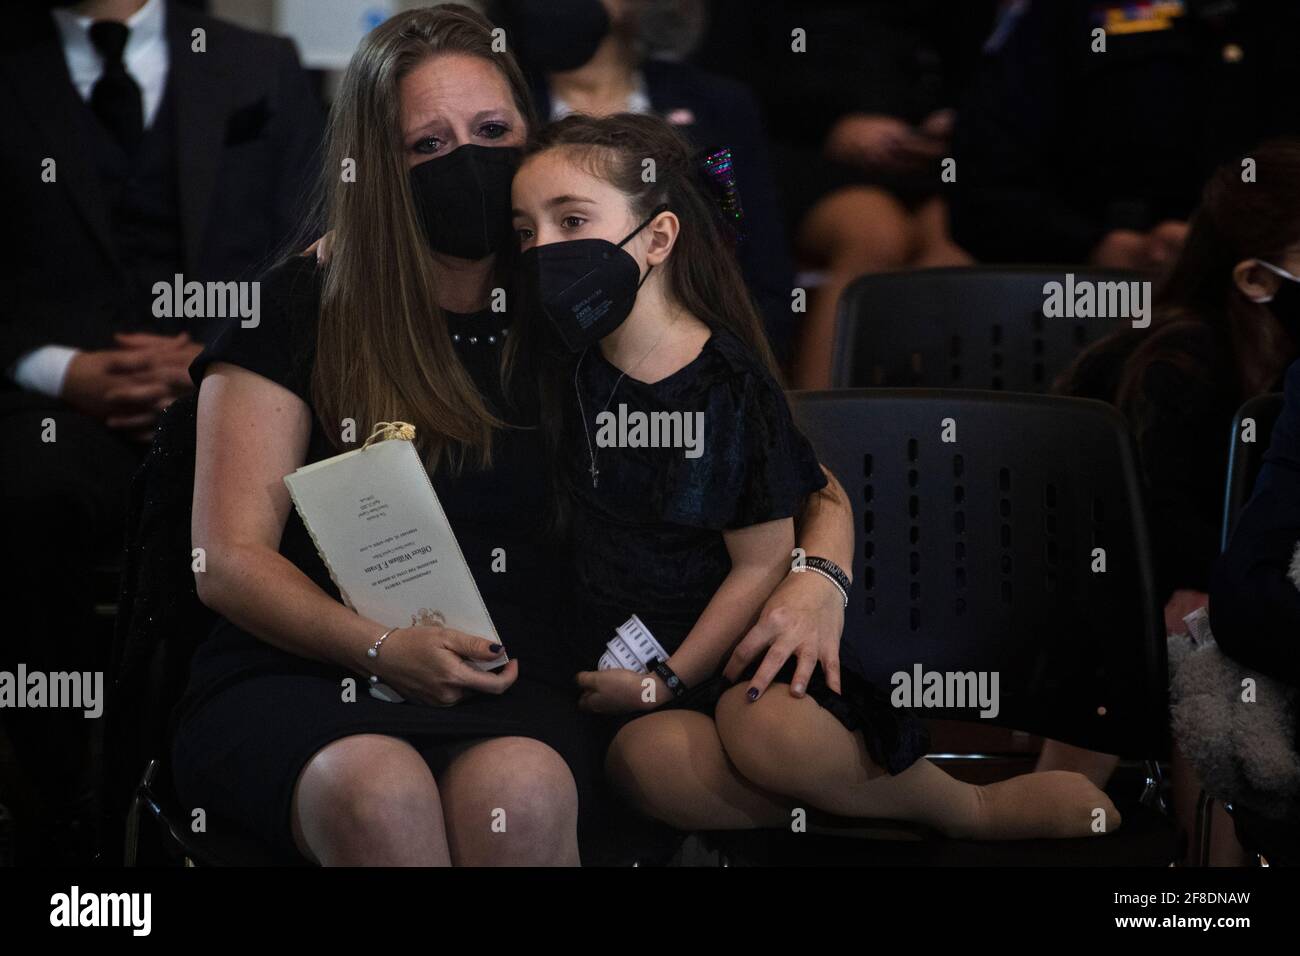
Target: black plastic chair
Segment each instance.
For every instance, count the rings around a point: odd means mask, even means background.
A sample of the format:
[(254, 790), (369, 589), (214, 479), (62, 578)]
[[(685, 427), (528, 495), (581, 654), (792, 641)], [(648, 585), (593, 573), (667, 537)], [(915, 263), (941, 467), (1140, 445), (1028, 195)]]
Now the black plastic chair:
[(1068, 272), (1078, 281), (1131, 282), (1142, 278), (1132, 273), (1065, 266), (945, 267), (868, 275), (856, 279), (844, 292), (838, 307), (832, 376), (833, 387), (914, 387), (982, 389), (1045, 393), (1054, 379), (1086, 345), (1131, 322), (1126, 318), (1044, 318), (1044, 284), (1053, 281), (1064, 282)]
[[(1226, 550), (1232, 530), (1241, 511), (1252, 494), (1254, 484), (1271, 440), (1272, 432), (1283, 406), (1283, 393), (1275, 391), (1246, 400), (1235, 414), (1229, 439), (1229, 454), (1221, 542), (1221, 550)], [(1254, 441), (1242, 441), (1244, 426), (1251, 420), (1254, 424)]]
[[(794, 394), (795, 418), (852, 499), (857, 535), (851, 599), (846, 615), (842, 661), (888, 692), (898, 671), (999, 672), (1001, 712), (990, 722), (1145, 763), (1147, 780), (1139, 799), (1116, 799), (1125, 823), (1116, 833), (1088, 839), (996, 842), (945, 840), (918, 827), (883, 821), (846, 821), (810, 814), (818, 834), (775, 831), (708, 833), (707, 840), (733, 862), (900, 864), (1027, 863), (1166, 864), (1175, 858), (1174, 828), (1160, 809), (1158, 760), (1168, 754), (1164, 623), (1155, 590), (1136, 453), (1124, 419), (1108, 404), (1086, 399), (966, 390), (859, 389)], [(905, 831), (909, 841), (849, 840), (835, 834), (864, 829)], [(981, 719), (968, 709), (925, 709), (923, 716), (971, 721)], [(1104, 548), (1105, 572), (1092, 571), (1095, 548)], [(955, 430), (955, 442), (944, 442), (944, 429)]]
[(208, 819), (206, 832), (192, 832), (189, 814), (173, 792), (169, 764), (172, 713), (184, 690), (193, 651), (214, 620), (212, 613), (199, 602), (191, 573), (190, 498), (193, 483), (197, 399), (193, 395), (176, 400), (160, 417), (152, 447), (132, 482), (128, 511), (127, 536), (114, 639), (111, 692), (106, 713), (105, 773), (103, 787), (107, 832), (122, 834), (122, 863), (129, 865), (180, 863), (204, 865), (261, 865), (281, 862), (271, 850), (224, 821)]

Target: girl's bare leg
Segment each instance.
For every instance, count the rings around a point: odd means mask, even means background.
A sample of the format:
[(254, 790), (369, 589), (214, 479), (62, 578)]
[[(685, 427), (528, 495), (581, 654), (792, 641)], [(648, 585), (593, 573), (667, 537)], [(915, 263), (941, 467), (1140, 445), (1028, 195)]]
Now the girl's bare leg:
[(795, 698), (777, 684), (756, 702), (748, 702), (743, 685), (728, 691), (719, 703), (715, 720), (726, 755), (744, 777), (765, 790), (790, 796), (795, 801), (833, 814), (894, 819), (924, 824), (952, 837), (976, 839), (1015, 839), (1041, 837), (1081, 837), (1118, 828), (1121, 816), (1107, 796), (1082, 775), (1068, 772), (1041, 772), (980, 786), (959, 781), (924, 759), (896, 776), (888, 775), (871, 761), (861, 736), (849, 731), (811, 698)]
[(624, 726), (615, 739), (606, 757), (606, 772), (615, 788), (640, 812), (683, 830), (714, 829), (742, 829), (783, 825), (789, 820), (791, 802), (768, 793), (740, 775), (724, 753), (714, 721), (704, 714), (685, 711), (666, 711), (643, 716)]
[(1036, 767), (1035, 772), (1067, 770), (1082, 774), (1099, 787), (1104, 786), (1109, 779), (1118, 763), (1118, 756), (1088, 750), (1058, 741), (1045, 738)]

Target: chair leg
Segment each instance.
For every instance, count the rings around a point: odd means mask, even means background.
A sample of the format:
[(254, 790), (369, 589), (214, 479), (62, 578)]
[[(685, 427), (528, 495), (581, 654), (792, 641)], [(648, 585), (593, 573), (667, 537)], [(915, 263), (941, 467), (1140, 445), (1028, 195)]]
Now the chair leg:
[(1146, 759), (1145, 764), (1147, 775), (1143, 791), (1139, 801), (1145, 806), (1156, 809), (1163, 813), (1168, 814), (1168, 809), (1163, 790), (1163, 778), (1158, 762), (1153, 759)]
[(1202, 789), (1198, 797), (1194, 837), (1197, 848), (1197, 865), (1203, 868), (1210, 866), (1210, 847), (1212, 836), (1212, 821), (1215, 803), (1215, 799)]
[(137, 794), (133, 799), (128, 809), (125, 822), (123, 865), (128, 868), (135, 868), (138, 864), (138, 859), (140, 828), (140, 824), (144, 811), (142, 798)]
[(123, 866), (132, 868), (137, 866), (140, 843), (140, 828), (146, 812), (145, 794), (150, 791), (157, 772), (157, 760), (150, 760), (141, 776), (126, 816), (125, 824)]

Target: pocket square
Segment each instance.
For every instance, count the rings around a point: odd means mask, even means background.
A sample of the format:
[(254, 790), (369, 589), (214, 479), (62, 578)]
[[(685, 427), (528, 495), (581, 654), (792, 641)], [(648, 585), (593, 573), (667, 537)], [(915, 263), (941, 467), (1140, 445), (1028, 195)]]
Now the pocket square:
[(257, 101), (232, 113), (227, 120), (225, 138), (225, 146), (234, 146), (256, 139), (262, 134), (270, 115), (266, 98), (264, 97)]

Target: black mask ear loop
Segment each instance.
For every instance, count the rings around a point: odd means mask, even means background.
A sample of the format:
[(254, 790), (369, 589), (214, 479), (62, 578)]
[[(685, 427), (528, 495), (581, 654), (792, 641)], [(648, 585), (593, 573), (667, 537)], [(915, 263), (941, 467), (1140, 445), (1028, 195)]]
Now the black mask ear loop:
[[(667, 211), (669, 207), (667, 203), (661, 203), (653, 209), (647, 218), (643, 221), (621, 241), (616, 246), (621, 248), (662, 212)], [(636, 287), (638, 292), (648, 277), (654, 267), (652, 265), (647, 267), (646, 273), (641, 278)]]

